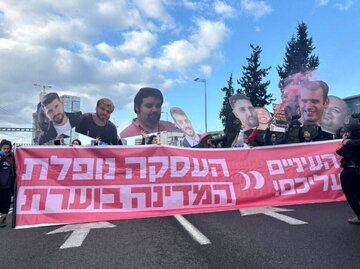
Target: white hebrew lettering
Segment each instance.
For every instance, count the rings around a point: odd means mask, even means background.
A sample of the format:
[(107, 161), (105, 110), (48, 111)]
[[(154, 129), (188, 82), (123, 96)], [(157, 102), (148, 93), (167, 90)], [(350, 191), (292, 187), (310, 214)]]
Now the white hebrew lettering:
[(284, 169), (280, 160), (267, 160), (267, 164), (270, 175), (274, 175), (285, 174)]
[(339, 190), (341, 189), (340, 174), (337, 174), (337, 178), (336, 175), (332, 174), (330, 176), (332, 184), (331, 187), (332, 190)]
[(195, 177), (205, 177), (208, 173), (208, 165), (207, 160), (202, 158), (203, 169), (201, 171), (200, 168), (199, 163), (197, 158), (193, 158), (194, 167), (194, 171), (192, 171), (192, 176)]
[(115, 158), (105, 158), (105, 164), (108, 165), (108, 172), (104, 174), (104, 179), (107, 180), (111, 180), (115, 179)]
[(57, 179), (60, 180), (64, 180), (70, 168), (72, 160), (72, 158), (59, 158), (56, 156), (51, 156), (50, 161), (51, 164), (60, 165), (62, 165), (61, 171), (59, 174)]
[[(296, 194), (295, 188), (295, 184), (293, 179), (280, 179), (279, 182), (282, 196), (283, 195), (287, 195)], [(286, 185), (290, 186), (289, 187), (289, 189), (286, 189)]]
[(31, 180), (33, 172), (33, 169), (35, 165), (40, 165), (41, 167), (40, 175), (39, 179), (42, 180), (46, 180), (48, 175), (48, 158), (24, 158), (24, 164), (26, 167), (25, 173), (22, 176), (22, 180)]
[[(142, 179), (146, 178), (146, 157), (129, 157), (125, 158), (125, 166), (128, 164), (139, 164), (140, 168), (140, 178)], [(128, 168), (127, 166), (126, 171), (126, 179), (132, 179), (133, 177), (133, 172), (132, 174), (133, 168)]]
[(95, 179), (97, 180), (101, 180), (103, 175), (103, 164), (104, 162), (102, 158), (98, 158), (96, 161), (96, 166)]
[(168, 169), (168, 165), (169, 165), (168, 161), (168, 157), (149, 157), (148, 160), (149, 163), (161, 163), (161, 167), (157, 173), (156, 172), (156, 167), (154, 166), (149, 166), (149, 181), (151, 182), (155, 182), (157, 178), (161, 178), (165, 174)]
[[(94, 159), (92, 158), (74, 158), (73, 169), (74, 172), (82, 172), (82, 173), (77, 174), (73, 174), (73, 180), (91, 180), (93, 179), (94, 167)], [(85, 171), (83, 172), (83, 169), (82, 169), (85, 165)]]
[(310, 171), (317, 171), (321, 170), (322, 166), (323, 166), (322, 162), (320, 158), (320, 156), (316, 155), (315, 158), (317, 163), (316, 165), (312, 156), (308, 156), (308, 158), (310, 165)]
[(303, 167), (300, 159), (298, 158), (293, 158), (293, 162), (297, 165), (296, 171), (299, 172), (304, 172), (304, 168)]
[[(170, 165), (171, 177), (182, 177), (186, 175), (190, 168), (190, 162), (188, 157), (172, 156), (170, 158)], [(183, 164), (183, 168), (181, 170), (177, 170), (178, 163), (179, 164)]]
[(306, 177), (301, 177), (303, 178), (296, 178), (294, 179), (295, 183), (301, 183), (303, 184), (303, 188), (296, 188), (296, 192), (299, 193), (305, 193), (309, 192), (310, 188), (310, 186), (308, 182)]
[(327, 175), (323, 175), (317, 176), (319, 175), (314, 175), (313, 177), (314, 181), (322, 181), (324, 182), (323, 187), (323, 191), (328, 191), (329, 181), (329, 179)]
[[(339, 168), (340, 166), (336, 158), (335, 154), (323, 154), (325, 155), (321, 155), (322, 159), (328, 159), (332, 161), (334, 168)], [(329, 163), (328, 162), (324, 162), (324, 165), (326, 169), (330, 169)]]
[[(221, 165), (221, 167), (223, 171), (224, 176), (229, 176), (229, 173), (227, 165), (224, 159), (210, 159), (208, 160), (209, 164), (217, 164)], [(211, 172), (214, 177), (216, 177), (218, 174), (216, 168), (217, 167), (211, 167)]]

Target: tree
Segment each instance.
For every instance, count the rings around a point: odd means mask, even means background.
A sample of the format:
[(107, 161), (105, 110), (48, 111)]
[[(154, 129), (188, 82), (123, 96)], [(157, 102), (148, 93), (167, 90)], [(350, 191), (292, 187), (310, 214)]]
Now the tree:
[(303, 22), (298, 23), (296, 36), (292, 36), (291, 40), (287, 44), (284, 60), (283, 66), (277, 66), (277, 71), (279, 75), (280, 79), (279, 87), (282, 89), (284, 84), (284, 80), (289, 76), (299, 72), (303, 73), (316, 70), (319, 65), (319, 57), (313, 54), (312, 53), (315, 48), (312, 38), (308, 36), (307, 25)]
[(219, 114), (219, 118), (221, 119), (224, 129), (223, 130), (225, 135), (226, 135), (228, 147), (232, 143), (239, 131), (241, 126), (240, 122), (235, 116), (232, 111), (232, 109), (230, 105), (229, 98), (233, 95), (235, 91), (232, 85), (233, 85), (233, 81), (232, 74), (231, 74), (227, 83), (228, 83), (227, 87), (224, 87), (222, 90), (225, 94), (223, 102), (222, 108)]
[(259, 46), (255, 46), (251, 44), (252, 52), (250, 57), (245, 59), (248, 61), (247, 66), (243, 66), (243, 75), (241, 79), (237, 81), (241, 88), (237, 92), (245, 95), (250, 98), (251, 103), (255, 107), (263, 107), (269, 104), (273, 101), (272, 94), (267, 94), (267, 88), (271, 81), (262, 82), (263, 80), (268, 74), (271, 67), (265, 68), (260, 68), (261, 63), (260, 60), (260, 55), (262, 50)]

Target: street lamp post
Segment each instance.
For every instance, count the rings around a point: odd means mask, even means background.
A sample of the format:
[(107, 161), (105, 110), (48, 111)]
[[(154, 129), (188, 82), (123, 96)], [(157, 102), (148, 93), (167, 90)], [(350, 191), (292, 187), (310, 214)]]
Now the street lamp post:
[(43, 91), (41, 92), (45, 93), (47, 87), (48, 88), (52, 88), (52, 86), (50, 85), (45, 85), (34, 83), (33, 86), (38, 87), (42, 87), (43, 89)]
[(199, 82), (204, 83), (204, 87), (205, 101), (205, 132), (207, 132), (207, 100), (206, 79), (202, 79), (197, 77), (197, 78), (194, 79), (195, 82)]

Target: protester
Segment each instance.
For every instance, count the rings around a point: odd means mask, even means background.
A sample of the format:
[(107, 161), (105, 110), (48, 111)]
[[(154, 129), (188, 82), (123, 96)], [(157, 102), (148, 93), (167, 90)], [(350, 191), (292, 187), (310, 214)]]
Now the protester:
[(53, 141), (54, 145), (66, 145), (63, 135), (58, 135)]
[(81, 141), (78, 139), (74, 139), (71, 143), (71, 145), (76, 146), (82, 145)]
[(6, 219), (9, 212), (11, 201), (11, 197), (14, 187), (15, 180), (16, 176), (16, 171), (15, 158), (12, 152), (12, 145), (10, 141), (3, 139), (0, 143), (0, 149), (1, 147), (0, 156), (0, 227), (6, 227)]
[(322, 130), (323, 130), (329, 133), (336, 135), (339, 130), (348, 124), (349, 124), (350, 120), (350, 113), (348, 105), (341, 98), (334, 96), (329, 96), (329, 106), (325, 109), (321, 120), (321, 124)]
[(131, 124), (121, 131), (120, 137), (123, 138), (140, 135), (144, 132), (147, 134), (151, 133), (155, 133), (163, 131), (172, 131), (175, 129), (175, 125), (168, 121), (164, 121), (160, 120), (163, 101), (163, 96), (160, 90), (153, 88), (148, 87), (146, 88), (141, 88), (136, 95), (134, 99), (134, 111), (138, 116), (133, 120)]
[(226, 135), (222, 135), (224, 136), (220, 136), (215, 139), (212, 140), (212, 142), (215, 146), (217, 148), (227, 148), (227, 139)]
[(122, 141), (118, 138), (116, 126), (110, 121), (110, 117), (115, 108), (112, 101), (107, 98), (103, 98), (97, 101), (96, 109), (96, 113), (86, 113), (82, 115), (76, 127), (75, 131), (82, 134), (96, 139), (98, 136), (102, 142), (111, 145), (122, 145)]
[(241, 128), (240, 131), (237, 136), (236, 136), (234, 141), (231, 146), (232, 147), (249, 148), (251, 147), (248, 144), (248, 137)]
[(277, 136), (276, 132), (270, 130), (270, 123), (265, 131), (264, 140), (265, 145), (276, 145), (285, 144), (288, 138), (288, 128), (285, 129), (285, 133), (280, 137)]
[(146, 144), (159, 144), (158, 138), (157, 135), (153, 135), (149, 136)]
[(341, 186), (346, 197), (347, 201), (354, 212), (356, 216), (354, 218), (348, 219), (348, 222), (352, 224), (360, 224), (360, 153), (360, 124), (352, 124), (348, 126), (348, 127), (343, 140), (340, 146), (336, 152), (339, 155), (343, 157), (341, 161), (341, 166), (343, 169), (340, 175)]
[(299, 143), (301, 139), (300, 134), (302, 129), (302, 125), (300, 121), (299, 122), (300, 116), (295, 115), (295, 116), (292, 117), (292, 120), (288, 126), (286, 132), (287, 135), (286, 144)]
[(203, 148), (215, 148), (215, 146), (212, 141), (212, 135), (210, 135), (210, 134), (206, 132), (202, 134), (200, 138), (199, 144), (196, 146), (194, 147)]
[(170, 109), (170, 113), (173, 119), (174, 119), (175, 125), (177, 128), (181, 129), (185, 136), (182, 142), (182, 146), (185, 147), (192, 147), (198, 144), (199, 142), (200, 137), (194, 130), (191, 122), (185, 113), (182, 109), (177, 107), (174, 107)]
[[(60, 135), (69, 137), (71, 129), (77, 125), (81, 116), (81, 112), (74, 112), (72, 113), (64, 112), (64, 102), (60, 98), (57, 93), (49, 93), (42, 97), (41, 103), (46, 116), (49, 120), (48, 127), (44, 132), (38, 139), (38, 143), (41, 145), (55, 138)], [(46, 126), (45, 122), (43, 126)]]
[(251, 133), (245, 133), (243, 134), (247, 136), (247, 144), (251, 147), (262, 146), (265, 144), (264, 139), (265, 131), (263, 130), (258, 130), (258, 128), (256, 127), (253, 129), (252, 129)]
[(304, 130), (303, 135), (301, 142), (311, 142), (313, 141), (311, 137), (311, 135), (309, 131), (305, 131)]

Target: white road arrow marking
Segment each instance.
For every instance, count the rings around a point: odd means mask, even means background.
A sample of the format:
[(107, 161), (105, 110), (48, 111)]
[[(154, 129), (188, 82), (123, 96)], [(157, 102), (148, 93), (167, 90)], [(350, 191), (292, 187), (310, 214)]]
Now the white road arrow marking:
[(277, 219), (285, 222), (291, 225), (298, 225), (307, 224), (309, 223), (287, 216), (282, 214), (276, 213), (278, 212), (282, 212), (295, 211), (292, 209), (288, 209), (273, 207), (263, 207), (265, 208), (260, 208), (244, 209), (240, 210), (241, 215), (243, 216), (259, 214), (265, 214), (265, 215), (273, 217)]
[(66, 225), (55, 230), (47, 233), (48, 235), (52, 234), (68, 232), (72, 232), (65, 242), (61, 245), (60, 249), (71, 248), (76, 247), (80, 247), (91, 229), (108, 228), (113, 228), (117, 226), (107, 222), (97, 222), (95, 223), (74, 224)]

